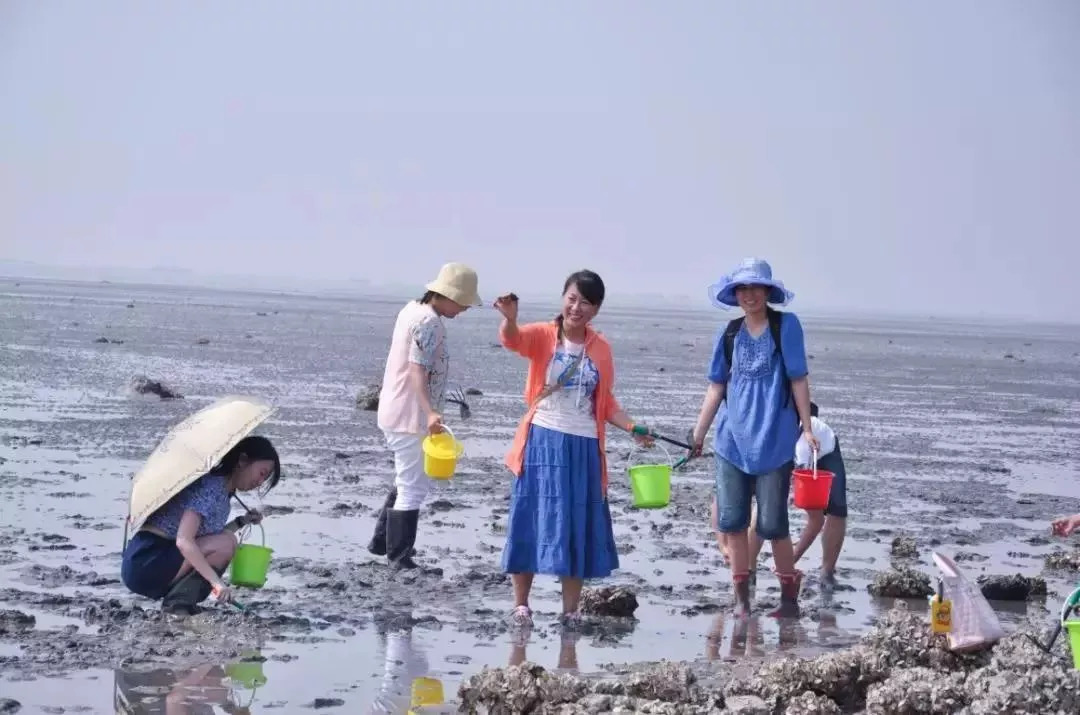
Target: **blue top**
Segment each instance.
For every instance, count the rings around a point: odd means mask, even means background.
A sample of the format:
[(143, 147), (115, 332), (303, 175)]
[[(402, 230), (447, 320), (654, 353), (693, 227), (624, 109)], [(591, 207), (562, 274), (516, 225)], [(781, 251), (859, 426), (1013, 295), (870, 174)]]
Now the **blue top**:
[(202, 518), (196, 537), (223, 532), (230, 514), (230, 494), (227, 488), (227, 478), (222, 475), (208, 473), (199, 478), (180, 492), (152, 514), (145, 523), (160, 530), (171, 539), (176, 537), (184, 510), (190, 509), (199, 513)]
[(729, 371), (723, 348), (723, 337), (726, 325), (719, 330), (708, 374), (709, 381), (726, 385), (726, 399), (719, 412), (714, 448), (717, 454), (747, 474), (762, 475), (775, 470), (792, 461), (795, 445), (801, 434), (794, 398), (784, 407), (785, 394), (784, 369), (791, 381), (808, 375), (803, 329), (795, 314), (783, 312), (780, 331), (783, 360), (776, 353), (771, 333), (767, 324), (756, 338), (751, 336), (745, 322), (735, 337), (733, 355), (734, 370)]

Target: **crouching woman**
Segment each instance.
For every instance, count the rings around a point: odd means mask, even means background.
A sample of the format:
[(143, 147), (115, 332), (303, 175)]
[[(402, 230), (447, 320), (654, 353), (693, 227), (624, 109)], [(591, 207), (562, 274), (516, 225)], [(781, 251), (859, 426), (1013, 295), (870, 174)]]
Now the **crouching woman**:
[(194, 614), (197, 605), (212, 594), (220, 602), (228, 602), (233, 594), (220, 578), (232, 560), (237, 546), (236, 531), (246, 524), (259, 524), (263, 516), (254, 510), (229, 522), (230, 500), (237, 492), (248, 492), (262, 487), (265, 494), (280, 480), (280, 460), (272, 443), (263, 436), (248, 436), (232, 448), (215, 467), (178, 493), (150, 516), (125, 547), (122, 558), (121, 577), (124, 584), (132, 592), (154, 600), (162, 600), (162, 611)]

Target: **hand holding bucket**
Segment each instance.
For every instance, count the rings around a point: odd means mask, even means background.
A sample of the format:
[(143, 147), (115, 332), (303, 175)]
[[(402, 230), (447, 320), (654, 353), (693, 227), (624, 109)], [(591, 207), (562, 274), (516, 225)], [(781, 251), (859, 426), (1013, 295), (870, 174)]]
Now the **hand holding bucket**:
[(439, 433), (425, 437), (422, 443), (422, 450), (424, 454), (424, 469), (427, 476), (436, 479), (449, 479), (455, 474), (457, 459), (464, 453), (464, 444), (456, 439), (451, 429), (447, 425), (442, 425), (443, 431)]
[(792, 474), (795, 506), (808, 511), (824, 510), (827, 506), (834, 476), (832, 472), (825, 470), (819, 470), (817, 466), (817, 450), (812, 450), (812, 469), (800, 468), (793, 469)]

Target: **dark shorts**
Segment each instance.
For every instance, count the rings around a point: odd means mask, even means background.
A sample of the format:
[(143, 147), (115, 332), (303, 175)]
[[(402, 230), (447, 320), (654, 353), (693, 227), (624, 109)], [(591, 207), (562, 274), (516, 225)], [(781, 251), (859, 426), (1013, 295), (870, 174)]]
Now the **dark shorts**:
[(174, 541), (146, 531), (138, 531), (129, 542), (122, 556), (121, 578), (126, 587), (132, 592), (154, 600), (161, 599), (167, 592), (169, 587), (175, 579), (185, 560)]
[(824, 513), (830, 516), (845, 518), (849, 515), (846, 494), (846, 472), (843, 457), (841, 452), (839, 439), (837, 439), (836, 446), (834, 450), (818, 459), (818, 468), (832, 472), (834, 476), (830, 491), (829, 500)]

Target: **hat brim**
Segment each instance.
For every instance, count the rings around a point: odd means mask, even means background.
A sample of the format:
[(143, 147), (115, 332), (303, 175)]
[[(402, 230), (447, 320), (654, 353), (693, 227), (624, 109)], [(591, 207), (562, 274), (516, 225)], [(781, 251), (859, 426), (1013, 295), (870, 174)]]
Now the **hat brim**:
[(453, 301), (463, 307), (479, 307), (483, 305), (481, 298), (476, 292), (469, 295), (464, 295), (452, 287), (442, 284), (436, 280), (425, 285), (425, 290), (436, 292)]
[(774, 280), (734, 280), (730, 277), (726, 277), (720, 281), (711, 285), (709, 289), (709, 298), (713, 305), (721, 309), (738, 308), (736, 289), (739, 285), (761, 285), (769, 288), (768, 303), (781, 306), (789, 304), (794, 297), (794, 293), (784, 287), (782, 282)]

